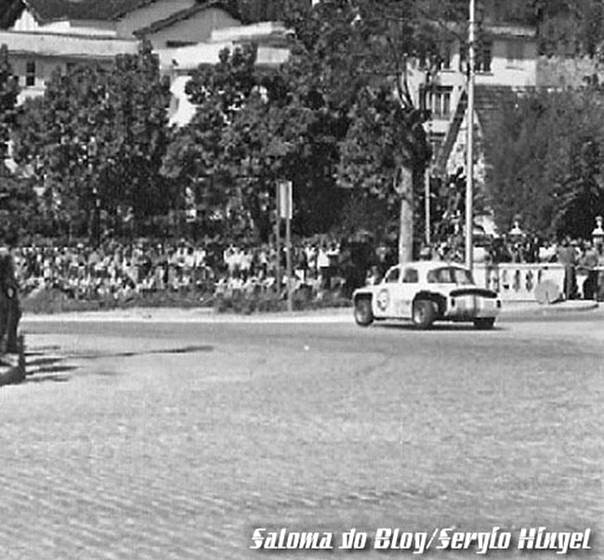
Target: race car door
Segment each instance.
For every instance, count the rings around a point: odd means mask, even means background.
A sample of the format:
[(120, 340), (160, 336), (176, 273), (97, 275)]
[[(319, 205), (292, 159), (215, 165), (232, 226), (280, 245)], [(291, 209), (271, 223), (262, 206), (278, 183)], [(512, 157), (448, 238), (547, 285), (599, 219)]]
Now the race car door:
[(395, 312), (396, 306), (395, 301), (399, 295), (400, 279), (401, 270), (400, 266), (395, 266), (388, 270), (383, 280), (379, 286), (376, 295), (373, 299), (374, 304), (373, 309), (374, 316), (381, 318), (390, 317), (396, 317)]
[(404, 269), (399, 290), (399, 298), (397, 302), (397, 316), (403, 318), (411, 318), (412, 314), (412, 310), (413, 300), (418, 290), (419, 276), (417, 269), (409, 266)]
[(412, 313), (412, 302), (418, 288), (418, 273), (417, 269), (407, 266), (399, 270), (396, 281), (389, 285), (389, 300), (388, 317), (399, 318), (397, 319), (410, 318)]
[(390, 269), (387, 273), (377, 295), (376, 302), (377, 311), (376, 316), (380, 317), (399, 318), (407, 318), (411, 317), (411, 309), (414, 296), (417, 290), (418, 278), (418, 273), (416, 269), (412, 267), (407, 267), (403, 269), (399, 265)]

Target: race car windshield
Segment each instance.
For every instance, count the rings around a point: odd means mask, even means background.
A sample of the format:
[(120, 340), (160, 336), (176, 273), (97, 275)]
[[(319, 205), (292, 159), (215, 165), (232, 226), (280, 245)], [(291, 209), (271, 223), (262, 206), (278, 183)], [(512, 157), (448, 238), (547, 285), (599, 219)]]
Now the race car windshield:
[(471, 273), (465, 269), (454, 267), (445, 267), (433, 270), (428, 273), (427, 278), (429, 283), (453, 284), (460, 285), (468, 285), (473, 284), (473, 279)]

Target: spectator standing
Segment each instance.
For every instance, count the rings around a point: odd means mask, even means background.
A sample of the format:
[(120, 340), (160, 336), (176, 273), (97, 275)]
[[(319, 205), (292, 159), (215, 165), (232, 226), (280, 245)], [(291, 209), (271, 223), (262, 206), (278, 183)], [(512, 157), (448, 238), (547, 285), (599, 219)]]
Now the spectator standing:
[(582, 290), (584, 299), (593, 299), (597, 293), (598, 277), (598, 273), (597, 269), (599, 257), (598, 253), (590, 242), (585, 242), (585, 251), (579, 263), (581, 267), (585, 269), (587, 273), (587, 277), (583, 284)]
[(321, 283), (321, 287), (324, 289), (328, 289), (330, 280), (329, 272), (330, 260), (328, 255), (326, 246), (322, 244), (318, 251), (317, 260), (317, 264), (319, 272)]
[(570, 238), (565, 237), (558, 249), (557, 254), (558, 262), (563, 265), (565, 270), (564, 293), (565, 299), (572, 299), (576, 292), (576, 274), (575, 267), (577, 263), (576, 260), (576, 253), (575, 249), (570, 242)]

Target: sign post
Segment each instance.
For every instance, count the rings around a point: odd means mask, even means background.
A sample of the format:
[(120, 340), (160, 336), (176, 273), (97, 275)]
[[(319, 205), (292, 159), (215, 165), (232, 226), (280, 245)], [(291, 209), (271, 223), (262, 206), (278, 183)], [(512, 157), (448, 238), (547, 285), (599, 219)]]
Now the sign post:
[(287, 308), (290, 313), (293, 309), (292, 270), (291, 226), (291, 220), (293, 216), (293, 190), (291, 181), (280, 181), (277, 185), (278, 228), (279, 229), (281, 219), (285, 219), (286, 227), (286, 265), (287, 269), (286, 273), (287, 279)]
[(275, 230), (276, 250), (276, 256), (275, 269), (276, 279), (275, 286), (278, 297), (280, 296), (281, 290), (281, 282), (282, 278), (281, 273), (281, 217), (280, 186), (277, 182), (276, 191), (276, 210), (275, 214), (276, 220)]

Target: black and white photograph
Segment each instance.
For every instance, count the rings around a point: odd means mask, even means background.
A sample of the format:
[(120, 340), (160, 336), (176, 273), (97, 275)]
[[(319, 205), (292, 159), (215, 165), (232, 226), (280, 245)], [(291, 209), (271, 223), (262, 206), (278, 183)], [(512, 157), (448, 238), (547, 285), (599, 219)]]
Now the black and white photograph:
[(0, 560), (304, 560), (407, 558), (604, 559), (604, 0), (0, 0)]

